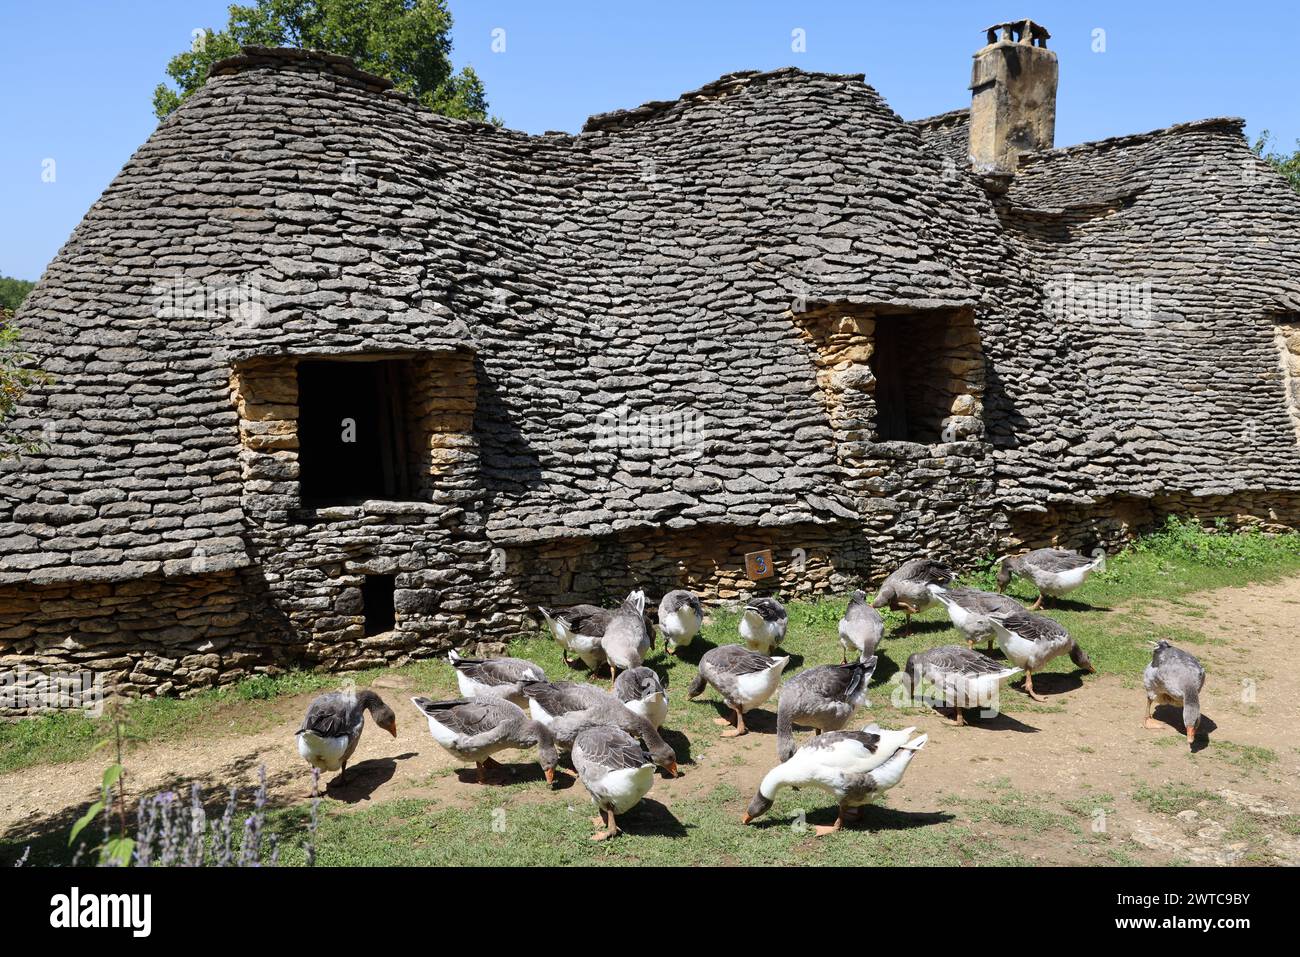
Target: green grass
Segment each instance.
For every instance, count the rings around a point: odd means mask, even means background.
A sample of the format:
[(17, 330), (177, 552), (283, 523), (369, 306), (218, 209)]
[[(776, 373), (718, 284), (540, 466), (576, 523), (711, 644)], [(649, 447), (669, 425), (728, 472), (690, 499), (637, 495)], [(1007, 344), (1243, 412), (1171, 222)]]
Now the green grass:
[[(447, 865), (512, 866), (614, 865), (623, 866), (731, 865), (768, 866), (797, 864), (834, 866), (899, 865), (1023, 864), (1028, 861), (989, 836), (978, 834), (948, 815), (909, 813), (884, 806), (865, 809), (867, 827), (847, 829), (831, 839), (812, 837), (812, 824), (830, 824), (835, 813), (816, 797), (785, 792), (760, 821), (745, 828), (738, 820), (742, 796), (733, 788), (723, 784), (703, 798), (674, 801), (670, 813), (650, 795), (640, 806), (619, 819), (625, 833), (615, 842), (591, 843), (593, 806), (579, 785), (545, 803), (516, 801), (494, 795), (468, 808), (448, 808), (431, 801), (411, 799), (392, 801), (357, 812), (325, 814), (317, 838), (318, 864), (416, 866)], [(307, 813), (297, 808), (279, 814), (268, 827), (281, 833), (284, 848), (283, 863), (302, 863), (301, 839)]]
[[(1112, 800), (1107, 794), (1069, 804), (1013, 792), (1005, 781), (991, 783), (995, 793), (983, 799), (950, 799), (941, 814), (914, 814), (884, 806), (865, 810), (867, 827), (818, 841), (796, 825), (803, 807), (809, 823), (830, 823), (835, 811), (821, 793), (784, 792), (759, 826), (738, 827), (739, 808), (747, 797), (724, 785), (702, 797), (673, 801), (671, 814), (650, 795), (644, 806), (625, 817), (626, 837), (608, 845), (588, 843), (592, 806), (579, 785), (539, 801), (528, 783), (496, 789), (466, 809), (408, 797), (349, 812), (326, 801), (318, 846), (322, 864), (999, 864), (1028, 862), (1016, 848), (1025, 833), (1053, 832), (1098, 863), (1133, 863), (1089, 831), (1090, 814)], [(1103, 673), (1137, 676), (1150, 658), (1150, 641), (1163, 636), (1182, 644), (1204, 644), (1196, 614), (1186, 614), (1187, 625), (1160, 625), (1152, 615), (1170, 601), (1179, 612), (1199, 611), (1184, 595), (1269, 580), (1300, 570), (1300, 535), (1270, 536), (1197, 530), (1176, 522), (1109, 560), (1106, 568), (1049, 613), (1066, 625)], [(203, 734), (251, 733), (283, 721), (283, 698), (337, 686), (346, 677), (363, 686), (382, 676), (404, 675), (420, 693), (454, 694), (454, 674), (444, 660), (423, 660), (398, 668), (341, 675), (301, 672), (256, 677), (186, 699), (152, 699), (127, 703), (127, 721), (133, 741), (171, 741)], [(684, 735), (691, 753), (678, 755), (686, 766), (719, 742), (714, 691), (690, 703), (684, 694), (703, 646), (736, 642), (737, 614), (712, 611), (700, 643), (675, 659), (656, 650), (650, 661), (667, 677), (672, 708), (665, 726)], [(0, 725), (0, 773), (87, 757), (109, 732), (107, 720), (59, 714)], [(887, 629), (871, 694), (874, 718), (889, 726), (918, 711), (893, 705), (891, 678), (914, 651), (961, 640), (938, 606), (915, 618), (912, 636), (902, 637), (902, 615), (886, 613)], [(788, 673), (841, 659), (836, 630), (847, 596), (789, 604), (790, 625), (784, 651), (793, 657)], [(563, 664), (560, 647), (539, 632), (513, 640), (508, 653), (536, 661), (553, 678), (584, 678)], [(1138, 789), (1133, 800), (1151, 810), (1171, 814), (1197, 801), (1221, 799), (1180, 786)], [(1275, 766), (1279, 757), (1271, 751), (1219, 741), (1197, 759), (1227, 761), (1250, 771)], [(286, 864), (299, 860), (305, 806), (274, 811), (269, 827), (282, 832)], [(1000, 702), (1009, 715), (1062, 710), (1009, 693)], [(991, 560), (964, 578), (967, 583), (992, 587)], [(1048, 664), (1047, 672), (1073, 672), (1073, 664), (1064, 656)], [(1034, 590), (1017, 582), (1010, 592), (1031, 601)], [(1123, 605), (1125, 616), (1096, 614)]]

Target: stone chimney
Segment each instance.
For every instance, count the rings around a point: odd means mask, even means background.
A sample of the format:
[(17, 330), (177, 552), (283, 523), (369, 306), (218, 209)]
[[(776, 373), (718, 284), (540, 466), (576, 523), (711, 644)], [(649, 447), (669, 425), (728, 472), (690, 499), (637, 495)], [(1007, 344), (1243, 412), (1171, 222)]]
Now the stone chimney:
[(971, 82), (972, 100), (970, 114), (970, 157), (976, 173), (1012, 175), (1023, 152), (1053, 147), (1058, 69), (1056, 54), (1045, 46), (1050, 35), (1046, 29), (1030, 20), (1025, 19), (995, 25), (987, 29), (987, 45), (975, 53)]

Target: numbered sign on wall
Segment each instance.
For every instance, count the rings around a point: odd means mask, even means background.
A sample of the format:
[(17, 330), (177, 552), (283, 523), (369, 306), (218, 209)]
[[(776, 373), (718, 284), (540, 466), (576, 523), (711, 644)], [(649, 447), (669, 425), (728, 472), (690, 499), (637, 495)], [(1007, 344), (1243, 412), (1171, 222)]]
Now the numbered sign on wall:
[(775, 574), (772, 553), (771, 549), (767, 549), (745, 554), (745, 564), (747, 577), (752, 580), (759, 580), (771, 577)]

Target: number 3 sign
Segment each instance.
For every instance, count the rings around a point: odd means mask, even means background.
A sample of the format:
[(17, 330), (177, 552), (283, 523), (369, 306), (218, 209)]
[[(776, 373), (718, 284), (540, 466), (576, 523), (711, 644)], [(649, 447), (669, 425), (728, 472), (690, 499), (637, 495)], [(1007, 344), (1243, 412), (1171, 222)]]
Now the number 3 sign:
[(752, 580), (759, 580), (772, 577), (775, 573), (771, 549), (767, 549), (745, 554), (745, 565), (747, 577)]

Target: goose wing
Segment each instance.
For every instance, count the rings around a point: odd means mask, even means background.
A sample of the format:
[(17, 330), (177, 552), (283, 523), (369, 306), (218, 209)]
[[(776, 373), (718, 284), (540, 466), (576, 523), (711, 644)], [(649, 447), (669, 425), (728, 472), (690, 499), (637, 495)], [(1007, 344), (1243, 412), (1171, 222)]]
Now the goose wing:
[(962, 646), (950, 645), (931, 649), (918, 656), (924, 664), (938, 672), (969, 677), (978, 677), (1002, 672), (1007, 670), (1005, 665), (985, 655)]
[(425, 715), (459, 736), (466, 738), (474, 738), (495, 732), (512, 720), (526, 720), (525, 713), (510, 701), (490, 697), (473, 699), (459, 699), (435, 701), (425, 698), (412, 698), (416, 705)]
[(1004, 612), (1008, 613), (1024, 610), (1020, 603), (1006, 595), (969, 588), (959, 588), (945, 590), (945, 596), (965, 610), (978, 615), (985, 615), (992, 612)]
[(701, 660), (701, 667), (707, 662), (709, 667), (721, 673), (735, 676), (751, 674), (766, 671), (773, 666), (775, 659), (751, 650), (741, 645), (725, 645), (709, 650)]
[(621, 702), (637, 701), (665, 690), (658, 675), (650, 668), (641, 666), (636, 668), (625, 670), (618, 675), (614, 683), (614, 693)]
[(703, 619), (704, 611), (703, 606), (699, 598), (692, 592), (685, 590), (674, 590), (665, 595), (660, 604), (659, 611), (661, 616), (676, 612), (685, 607), (691, 608), (699, 618)]
[(1024, 610), (1007, 613), (997, 612), (989, 616), (1000, 622), (1010, 632), (1017, 634), (1021, 639), (1034, 642), (1054, 641), (1068, 637), (1068, 633), (1063, 627), (1053, 620), (1044, 616), (1034, 615)]
[(581, 731), (574, 740), (572, 755), (575, 768), (582, 777), (601, 776), (611, 771), (623, 769), (636, 769), (654, 761), (638, 741), (626, 732), (610, 726), (596, 726)]
[(530, 661), (509, 657), (486, 659), (457, 658), (450, 659), (455, 669), (477, 682), (488, 685), (511, 685), (527, 679), (545, 680), (546, 676), (543, 668)]
[(577, 711), (583, 711), (608, 697), (605, 691), (587, 683), (562, 681), (554, 682), (527, 680), (522, 683), (521, 692), (527, 698), (537, 701), (546, 713), (554, 717)]
[(787, 618), (787, 612), (779, 602), (770, 597), (761, 597), (747, 603), (746, 609), (754, 611), (765, 621), (769, 623), (775, 623)]
[(614, 612), (596, 606), (583, 604), (559, 610), (559, 614), (568, 622), (571, 629), (575, 633), (590, 637), (598, 637), (602, 635), (614, 616)]
[(311, 732), (325, 738), (333, 738), (353, 734), (361, 716), (355, 696), (340, 692), (331, 692), (317, 697), (310, 704), (302, 724), (297, 733)]
[(1094, 559), (1084, 556), (1077, 552), (1070, 550), (1045, 548), (1036, 550), (1027, 554), (1022, 561), (1048, 572), (1057, 573), (1075, 570), (1093, 564)]
[(789, 679), (786, 688), (832, 701), (848, 701), (873, 674), (877, 659), (873, 656), (863, 663), (855, 662), (842, 665), (824, 665), (811, 668)]

